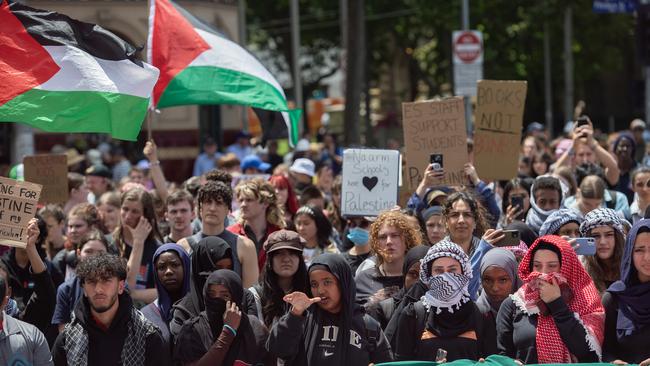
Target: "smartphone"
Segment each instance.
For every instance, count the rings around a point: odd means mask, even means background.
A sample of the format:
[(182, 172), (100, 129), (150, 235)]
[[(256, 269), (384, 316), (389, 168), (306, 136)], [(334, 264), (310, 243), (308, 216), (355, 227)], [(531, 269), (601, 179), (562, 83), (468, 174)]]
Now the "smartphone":
[(576, 128), (586, 125), (589, 125), (589, 121), (588, 117), (584, 116), (580, 116), (576, 121), (575, 129)]
[(503, 230), (504, 238), (494, 244), (496, 247), (517, 246), (519, 245), (520, 241), (520, 232), (517, 230)]
[(435, 362), (441, 362), (446, 361), (447, 353), (447, 351), (441, 348), (438, 348), (436, 354)]
[(581, 238), (576, 238), (576, 244), (580, 245), (575, 249), (575, 253), (578, 255), (588, 256), (592, 256), (596, 254), (596, 246), (594, 238), (586, 237)]
[(430, 162), (433, 167), (434, 170), (439, 170), (443, 169), (444, 165), (443, 164), (443, 154), (431, 154), (430, 157)]
[(514, 207), (518, 207), (519, 210), (522, 210), (524, 206), (524, 202), (522, 201), (524, 200), (523, 196), (515, 195), (514, 195), (510, 197), (510, 205)]

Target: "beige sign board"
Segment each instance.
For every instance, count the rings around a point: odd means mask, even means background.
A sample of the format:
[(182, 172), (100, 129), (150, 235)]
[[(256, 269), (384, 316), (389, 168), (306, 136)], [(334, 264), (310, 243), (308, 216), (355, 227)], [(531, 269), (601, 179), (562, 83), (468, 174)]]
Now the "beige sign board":
[(429, 164), (431, 154), (442, 154), (445, 174), (444, 185), (463, 185), (467, 183), (467, 179), (464, 173), (464, 165), (468, 162), (466, 126), (463, 99), (459, 97), (453, 97), (442, 100), (402, 103), (404, 137), (406, 152), (406, 167), (405, 174), (406, 186), (412, 189), (416, 189), (423, 176), (424, 171)]
[(37, 206), (42, 187), (41, 185), (29, 182), (22, 182), (0, 176), (0, 245), (5, 245), (25, 248), (27, 241), (27, 228), (29, 220), (34, 217), (37, 211)]
[(509, 81), (479, 80), (477, 91), (477, 106), (474, 121), (474, 161), (479, 177), (485, 180), (508, 180), (516, 177), (520, 146), (523, 117), (527, 88), (527, 81)]
[(23, 159), (25, 180), (39, 184), (43, 186), (40, 198), (40, 203), (56, 203), (65, 204), (68, 199), (69, 192), (67, 175), (68, 171), (67, 158), (65, 154), (44, 154), (40, 155), (27, 156)]

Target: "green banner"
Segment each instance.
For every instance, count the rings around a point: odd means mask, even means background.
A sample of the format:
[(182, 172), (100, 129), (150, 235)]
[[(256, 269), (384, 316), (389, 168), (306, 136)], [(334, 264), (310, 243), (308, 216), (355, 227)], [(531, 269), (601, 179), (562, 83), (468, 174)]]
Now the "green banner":
[[(521, 365), (509, 357), (497, 355), (491, 355), (482, 362), (465, 359), (453, 361), (454, 362), (444, 363), (445, 366), (517, 366)], [(397, 362), (392, 362), (376, 364), (375, 366), (433, 366), (442, 365), (444, 364), (431, 361), (401, 361)], [(613, 366), (608, 363), (586, 363), (582, 364), (569, 364), (572, 365), (609, 366)], [(565, 365), (570, 365), (568, 364), (543, 364), (547, 366), (552, 365), (556, 366)], [(630, 364), (627, 366), (635, 366)], [(526, 365), (529, 366), (535, 366), (533, 365)]]

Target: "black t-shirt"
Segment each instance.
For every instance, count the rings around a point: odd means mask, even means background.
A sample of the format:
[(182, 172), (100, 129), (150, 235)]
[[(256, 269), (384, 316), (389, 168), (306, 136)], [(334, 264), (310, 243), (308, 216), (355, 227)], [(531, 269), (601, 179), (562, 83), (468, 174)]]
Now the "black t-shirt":
[[(150, 240), (148, 238), (145, 242), (141, 261), (136, 280), (136, 289), (144, 289), (155, 288), (155, 284), (154, 273), (155, 269), (152, 262), (155, 252), (160, 245), (160, 244), (156, 239)], [(128, 259), (131, 253), (132, 247), (128, 243), (125, 247), (124, 258)]]
[(347, 252), (343, 255), (343, 256), (348, 264), (350, 265), (353, 275), (357, 270), (363, 261), (371, 256), (371, 253), (369, 252), (365, 254), (356, 255), (352, 255)]

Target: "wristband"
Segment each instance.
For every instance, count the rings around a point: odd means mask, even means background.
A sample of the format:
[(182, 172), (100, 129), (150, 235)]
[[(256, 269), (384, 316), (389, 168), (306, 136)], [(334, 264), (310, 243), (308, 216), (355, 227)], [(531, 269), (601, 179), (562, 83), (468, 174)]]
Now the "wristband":
[(224, 324), (223, 327), (227, 329), (235, 336), (237, 336), (237, 331), (232, 327), (230, 325)]
[(149, 165), (152, 166), (156, 166), (160, 165), (160, 161), (158, 160), (150, 162), (149, 161)]

